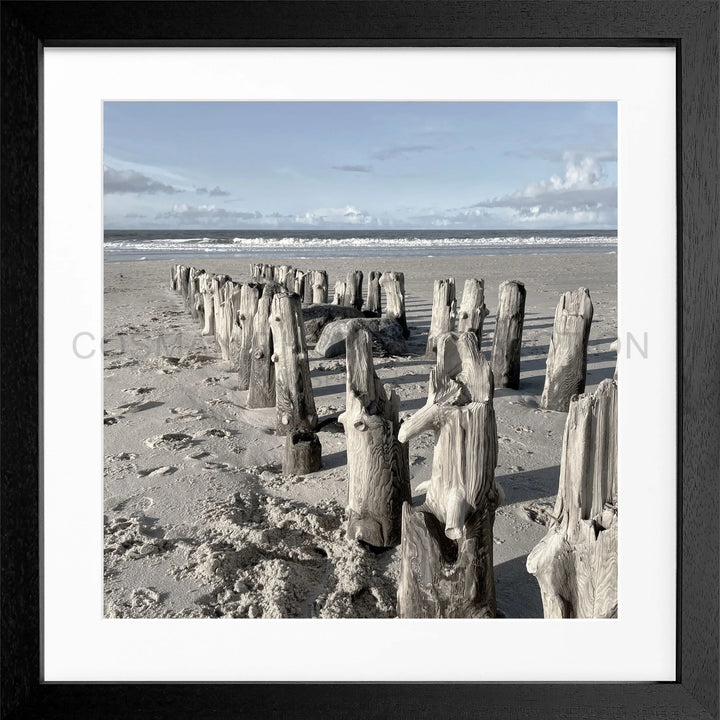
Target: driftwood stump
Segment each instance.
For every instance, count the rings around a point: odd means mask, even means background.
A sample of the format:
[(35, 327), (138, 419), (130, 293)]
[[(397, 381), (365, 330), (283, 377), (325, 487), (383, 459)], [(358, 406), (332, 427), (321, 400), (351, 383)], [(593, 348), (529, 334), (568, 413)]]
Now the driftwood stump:
[(300, 299), (298, 295), (281, 292), (274, 295), (270, 317), (270, 325), (272, 333), (273, 359), (275, 367), (277, 421), (277, 431), (281, 436), (295, 430), (312, 431), (317, 425), (317, 415), (313, 396), (304, 326)]
[(417, 509), (406, 506), (403, 513), (400, 580), (398, 590), (398, 613), (400, 617), (495, 617), (496, 607), (493, 568), (493, 529), (495, 511), (501, 500), (501, 491), (493, 479), (497, 460), (497, 434), (493, 400), (493, 379), (489, 365), (481, 353), (475, 333), (445, 333), (438, 338), (436, 368), (431, 371), (428, 400), (425, 406), (404, 423), (398, 436), (402, 442), (431, 429), (436, 433), (436, 440), (431, 477), (427, 484), (425, 503)]
[(379, 283), (385, 293), (385, 306), (386, 304), (385, 316), (396, 319), (403, 328), (403, 334), (406, 339), (409, 337), (409, 332), (406, 319), (404, 275), (402, 272), (384, 272), (379, 279)]
[(328, 276), (326, 271), (312, 271), (312, 304), (325, 304), (328, 300)]
[(401, 535), (401, 516), (403, 503), (411, 499), (408, 445), (398, 440), (399, 424), (399, 398), (393, 390), (388, 395), (374, 370), (372, 355), (372, 339), (367, 329), (357, 320), (351, 321), (347, 339), (346, 410), (338, 418), (344, 427), (347, 440), (348, 492), (348, 537), (363, 541), (375, 547), (389, 547), (399, 544)]
[(453, 330), (456, 313), (455, 278), (448, 278), (434, 281), (433, 300), (431, 322), (429, 330), (426, 351), (426, 356), (435, 357), (437, 342), (437, 338), (442, 334)]
[(602, 382), (594, 394), (573, 397), (570, 403), (563, 442), (559, 487), (552, 523), (547, 534), (527, 557), (527, 570), (536, 576), (541, 590), (545, 618), (617, 618), (617, 543), (618, 521), (617, 452), (617, 382), (607, 379)]
[(469, 279), (465, 281), (462, 298), (457, 317), (457, 332), (463, 332), (470, 331), (475, 333), (478, 339), (478, 343), (482, 348), (482, 332), (484, 319), (489, 314), (484, 302), (484, 280), (480, 279)]
[(572, 396), (584, 392), (586, 379), (588, 341), (593, 315), (593, 306), (587, 288), (580, 288), (576, 291), (567, 292), (562, 295), (556, 309), (552, 336), (548, 356), (545, 383), (540, 404), (541, 408), (559, 411), (567, 411)]
[(516, 281), (505, 281), (499, 286), (498, 304), (493, 341), (491, 365), (494, 377), (495, 386), (515, 389), (519, 389), (522, 336), (524, 318), (526, 291), (523, 283)]
[(272, 361), (273, 351), (273, 342), (269, 319), (274, 295), (280, 288), (275, 283), (269, 282), (262, 285), (262, 291), (253, 323), (253, 333), (249, 389), (247, 403), (249, 408), (275, 407), (275, 366)]
[(238, 376), (238, 390), (245, 390), (249, 389), (254, 319), (257, 311), (261, 292), (261, 286), (255, 283), (247, 283), (242, 286), (240, 297), (240, 304), (236, 319), (238, 327), (237, 348)]
[(312, 284), (313, 276), (313, 271), (305, 271), (303, 274), (302, 297), (302, 301), (303, 305), (309, 305), (313, 303), (313, 288)]
[(343, 304), (349, 306), (354, 307), (358, 310), (362, 309), (363, 302), (362, 295), (363, 273), (359, 270), (347, 272), (346, 284)]
[(367, 298), (363, 309), (368, 312), (373, 313), (379, 316), (381, 313), (381, 294), (379, 281), (380, 279), (380, 273), (376, 271), (370, 271), (368, 278), (368, 283)]
[(282, 467), (283, 473), (288, 474), (300, 475), (312, 473), (322, 469), (322, 447), (317, 434), (311, 431), (303, 430), (294, 430), (287, 434)]

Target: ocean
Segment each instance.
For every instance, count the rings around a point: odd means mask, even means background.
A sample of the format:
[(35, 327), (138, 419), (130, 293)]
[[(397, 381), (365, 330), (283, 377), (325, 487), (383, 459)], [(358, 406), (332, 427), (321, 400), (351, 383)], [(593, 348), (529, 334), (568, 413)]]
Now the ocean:
[(333, 257), (386, 257), (404, 255), (429, 257), (453, 254), (477, 254), (492, 255), (522, 253), (576, 252), (617, 252), (617, 232), (604, 230), (582, 231), (487, 230), (477, 231), (464, 230), (453, 232), (440, 230), (426, 231), (300, 231), (132, 230), (106, 230), (104, 234), (105, 261), (182, 258), (263, 256), (293, 259)]

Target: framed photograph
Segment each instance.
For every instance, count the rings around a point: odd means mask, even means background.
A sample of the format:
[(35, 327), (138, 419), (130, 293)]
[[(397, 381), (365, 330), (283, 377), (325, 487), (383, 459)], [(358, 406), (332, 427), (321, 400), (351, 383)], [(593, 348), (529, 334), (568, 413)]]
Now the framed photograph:
[[(4, 717), (364, 716), (473, 714), (587, 717), (590, 707), (622, 717), (718, 717), (718, 536), (715, 446), (714, 314), (706, 311), (717, 270), (718, 3), (546, 2), (534, 4), (405, 2), (71, 3), (3, 2), (2, 332), (2, 711)], [(578, 527), (603, 548), (587, 586), (584, 541), (578, 540), (572, 578), (546, 572), (573, 496), (572, 482), (594, 473), (598, 482), (580, 492)], [(439, 468), (471, 425), (492, 436), (479, 452), (493, 455), (460, 477), (464, 500), (438, 479)], [(388, 497), (371, 512), (357, 498), (376, 454), (367, 442), (390, 443)], [(568, 365), (552, 359), (578, 336), (583, 384), (566, 393)], [(520, 379), (507, 355), (516, 314), (501, 308), (522, 293)], [(409, 557), (435, 542), (441, 557), (431, 583)], [(272, 356), (278, 402), (263, 401), (263, 359)], [(379, 392), (371, 404), (346, 403), (346, 381), (357, 397)], [(371, 390), (358, 387), (368, 362), (378, 379)], [(566, 315), (585, 321), (569, 332)], [(368, 434), (351, 445), (350, 428)]]

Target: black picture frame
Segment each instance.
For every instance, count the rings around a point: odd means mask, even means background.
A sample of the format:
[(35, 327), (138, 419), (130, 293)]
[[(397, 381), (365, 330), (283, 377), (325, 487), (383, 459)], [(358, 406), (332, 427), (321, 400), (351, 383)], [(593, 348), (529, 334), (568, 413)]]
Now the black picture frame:
[[(336, 717), (641, 718), (719, 718), (718, 450), (720, 446), (717, 295), (720, 246), (718, 234), (718, 143), (720, 6), (717, 0), (544, 0), (526, 1), (298, 0), (47, 2), (0, 2), (2, 53), (1, 152), (0, 420), (2, 429), (0, 503), (1, 563), (1, 718), (105, 718)], [(41, 587), (40, 558), (42, 375), (41, 273), (42, 269), (41, 124), (42, 48), (53, 46), (675, 46), (677, 59), (678, 315), (678, 425), (677, 681), (644, 683), (464, 683), (458, 684), (142, 683), (44, 683), (41, 678)], [(660, 532), (676, 519), (655, 517), (648, 508), (648, 533)], [(492, 649), (477, 648), (478, 662), (492, 662)], [(579, 663), (592, 647), (575, 647)], [(651, 306), (662, 308), (661, 287)]]

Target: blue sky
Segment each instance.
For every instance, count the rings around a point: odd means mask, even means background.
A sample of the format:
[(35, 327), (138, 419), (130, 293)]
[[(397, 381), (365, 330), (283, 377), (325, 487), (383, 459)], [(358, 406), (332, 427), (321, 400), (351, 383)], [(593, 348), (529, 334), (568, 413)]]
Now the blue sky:
[(121, 229), (369, 229), (615, 229), (617, 225), (617, 112), (616, 103), (283, 102), (191, 103), (109, 102), (104, 104), (104, 208), (106, 228)]

